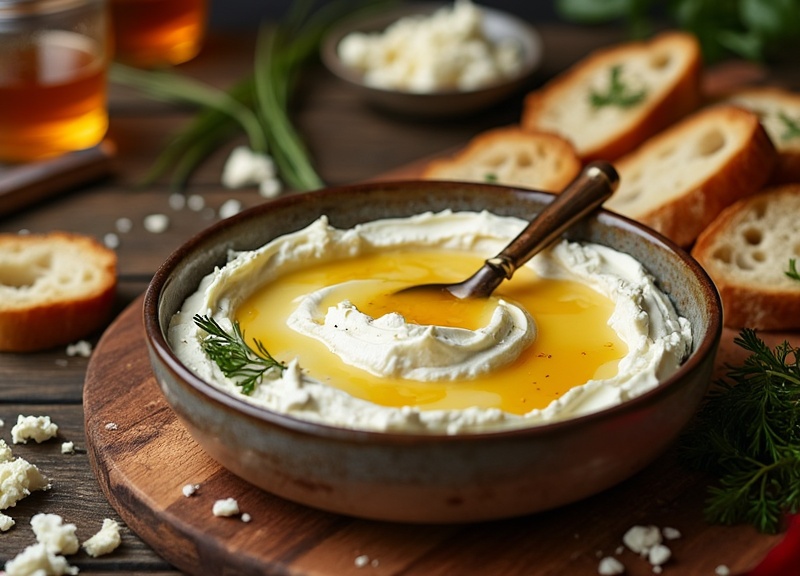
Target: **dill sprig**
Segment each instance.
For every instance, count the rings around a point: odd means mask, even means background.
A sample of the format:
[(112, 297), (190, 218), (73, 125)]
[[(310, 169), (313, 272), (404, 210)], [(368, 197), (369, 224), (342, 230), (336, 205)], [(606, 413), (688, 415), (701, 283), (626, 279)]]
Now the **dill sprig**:
[(797, 263), (796, 259), (789, 259), (789, 269), (783, 272), (787, 275), (786, 276), (792, 279), (800, 281), (800, 272), (797, 268)]
[(202, 342), (202, 349), (208, 356), (221, 370), (225, 376), (231, 379), (240, 387), (243, 394), (250, 395), (261, 382), (265, 373), (271, 370), (283, 371), (286, 366), (271, 355), (260, 340), (254, 339), (255, 350), (248, 345), (238, 322), (234, 321), (232, 334), (225, 331), (217, 321), (207, 316), (202, 316), (198, 314), (193, 317), (195, 324), (207, 333)]
[(784, 112), (779, 112), (778, 117), (784, 125), (786, 131), (781, 136), (781, 140), (789, 140), (795, 138), (800, 137), (800, 120), (796, 120), (790, 117)]
[(785, 341), (772, 350), (750, 329), (743, 329), (733, 343), (751, 353), (740, 366), (728, 366), (727, 376), (721, 379), (682, 438), (681, 447), (684, 458), (693, 467), (711, 473), (719, 482), (709, 487), (705, 513), (708, 520), (714, 523), (731, 524), (743, 522), (751, 524), (761, 531), (772, 533), (779, 530), (784, 515), (800, 512), (800, 350)]
[(592, 90), (590, 94), (590, 101), (593, 107), (598, 108), (606, 106), (617, 106), (621, 108), (629, 108), (641, 102), (646, 97), (646, 90), (642, 89), (634, 92), (623, 82), (621, 77), (622, 71), (622, 65), (617, 65), (610, 68), (610, 80), (608, 90), (604, 93), (600, 93)]

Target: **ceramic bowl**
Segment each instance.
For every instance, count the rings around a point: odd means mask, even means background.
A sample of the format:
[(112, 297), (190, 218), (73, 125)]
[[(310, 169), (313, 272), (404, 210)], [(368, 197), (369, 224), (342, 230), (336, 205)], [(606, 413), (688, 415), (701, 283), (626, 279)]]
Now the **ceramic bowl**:
[(522, 65), (517, 75), (501, 83), (470, 91), (442, 91), (430, 93), (417, 93), (406, 91), (383, 89), (365, 84), (361, 73), (344, 64), (337, 53), (337, 47), (340, 41), (351, 32), (374, 32), (381, 31), (401, 17), (417, 14), (430, 14), (444, 4), (423, 3), (405, 5), (395, 9), (368, 16), (355, 16), (334, 27), (324, 38), (321, 45), (321, 59), (329, 70), (354, 88), (364, 101), (380, 109), (409, 116), (424, 117), (452, 117), (468, 114), (491, 106), (523, 88), (541, 62), (542, 56), (542, 41), (537, 31), (525, 21), (505, 12), (481, 6), (485, 34), (490, 40), (513, 39), (517, 41), (522, 52)]
[(172, 254), (155, 275), (144, 297), (144, 322), (151, 363), (165, 397), (195, 440), (221, 465), (260, 488), (290, 500), (327, 511), (379, 520), (431, 523), (482, 521), (533, 513), (582, 499), (623, 481), (659, 456), (689, 421), (708, 387), (721, 334), (721, 304), (709, 277), (689, 255), (647, 228), (603, 210), (571, 229), (569, 237), (603, 244), (629, 254), (645, 264), (682, 315), (690, 321), (694, 338), (692, 353), (679, 370), (652, 390), (626, 403), (574, 419), (519, 430), (452, 436), (355, 431), (308, 422), (254, 406), (199, 379), (176, 357), (165, 338), (166, 326), (188, 296), (196, 290), (201, 278), (226, 262), (228, 250), (252, 250), (278, 236), (298, 230), (325, 214), (335, 227), (348, 228), (365, 221), (443, 210), (484, 210), (528, 219), (553, 197), (549, 194), (488, 184), (423, 181), (359, 184), (282, 197), (241, 213), (204, 230)]

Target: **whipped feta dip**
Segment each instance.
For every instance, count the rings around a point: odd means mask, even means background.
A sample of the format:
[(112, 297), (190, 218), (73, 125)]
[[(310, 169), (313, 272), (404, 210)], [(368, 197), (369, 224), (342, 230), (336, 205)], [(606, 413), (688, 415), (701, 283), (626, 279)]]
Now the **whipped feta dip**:
[[(173, 318), (168, 331), (169, 342), (182, 362), (201, 378), (240, 399), (293, 417), (340, 427), (379, 431), (458, 434), (526, 427), (575, 417), (619, 404), (648, 391), (677, 370), (690, 351), (692, 338), (689, 321), (681, 317), (641, 264), (628, 255), (597, 244), (562, 241), (534, 257), (527, 265), (541, 278), (565, 278), (590, 287), (614, 302), (609, 324), (628, 348), (615, 375), (577, 385), (545, 407), (519, 415), (494, 408), (424, 409), (414, 406), (389, 407), (358, 398), (305, 372), (300, 361), (290, 358), (286, 370), (269, 372), (251, 395), (245, 395), (205, 354), (201, 345), (205, 334), (193, 321), (194, 314), (207, 315), (230, 331), (238, 307), (258, 288), (293, 271), (334, 261), (394, 249), (442, 249), (492, 255), (500, 251), (528, 222), (485, 212), (442, 212), (363, 223), (345, 231), (331, 227), (324, 216), (302, 230), (274, 239), (258, 250), (229, 253), (229, 263), (207, 275)], [(448, 365), (463, 379), (483, 370), (494, 354), (498, 366), (511, 361), (536, 338), (535, 315), (497, 297), (489, 323), (475, 330), (412, 325), (393, 313), (379, 318), (366, 317), (344, 297), (332, 306), (319, 305), (331, 291), (346, 294), (348, 287), (340, 284), (304, 295), (289, 316), (292, 328), (322, 341), (354, 369), (430, 381), (450, 377)], [(351, 328), (359, 335), (352, 343), (340, 337)], [(461, 354), (463, 346), (478, 345), (478, 351)]]

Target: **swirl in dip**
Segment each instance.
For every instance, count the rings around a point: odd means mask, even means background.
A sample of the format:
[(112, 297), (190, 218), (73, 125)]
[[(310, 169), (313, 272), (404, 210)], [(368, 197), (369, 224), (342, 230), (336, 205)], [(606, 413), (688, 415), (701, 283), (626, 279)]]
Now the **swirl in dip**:
[[(527, 223), (521, 220), (487, 213), (447, 211), (366, 223), (349, 230), (334, 229), (323, 217), (303, 230), (276, 238), (258, 250), (230, 254), (229, 264), (207, 276), (171, 322), (168, 337), (178, 357), (201, 378), (245, 400), (299, 418), (347, 428), (456, 434), (524, 427), (575, 417), (618, 404), (649, 390), (676, 370), (691, 349), (691, 329), (641, 265), (629, 256), (604, 246), (563, 241), (539, 254), (485, 300), (460, 300), (444, 295), (396, 294), (401, 288), (424, 283), (458, 281), (470, 275), (489, 257), (500, 251)], [(246, 395), (209, 360), (201, 347), (205, 333), (193, 323), (194, 314), (208, 315), (229, 331), (238, 320), (248, 340), (259, 339), (273, 356), (289, 365), (282, 373), (269, 373), (251, 395)]]

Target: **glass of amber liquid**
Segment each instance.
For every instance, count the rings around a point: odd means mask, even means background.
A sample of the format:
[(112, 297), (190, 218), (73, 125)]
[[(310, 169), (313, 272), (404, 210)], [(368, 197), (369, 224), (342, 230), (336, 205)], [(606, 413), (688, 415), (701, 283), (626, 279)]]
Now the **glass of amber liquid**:
[(111, 14), (115, 48), (115, 59), (123, 63), (144, 68), (154, 68), (180, 64), (193, 58), (200, 50), (205, 33), (206, 24), (207, 0), (110, 0)]
[(104, 0), (0, 0), (0, 161), (13, 162), (32, 161), (92, 147), (102, 140), (108, 128), (107, 98), (108, 38), (108, 17)]

